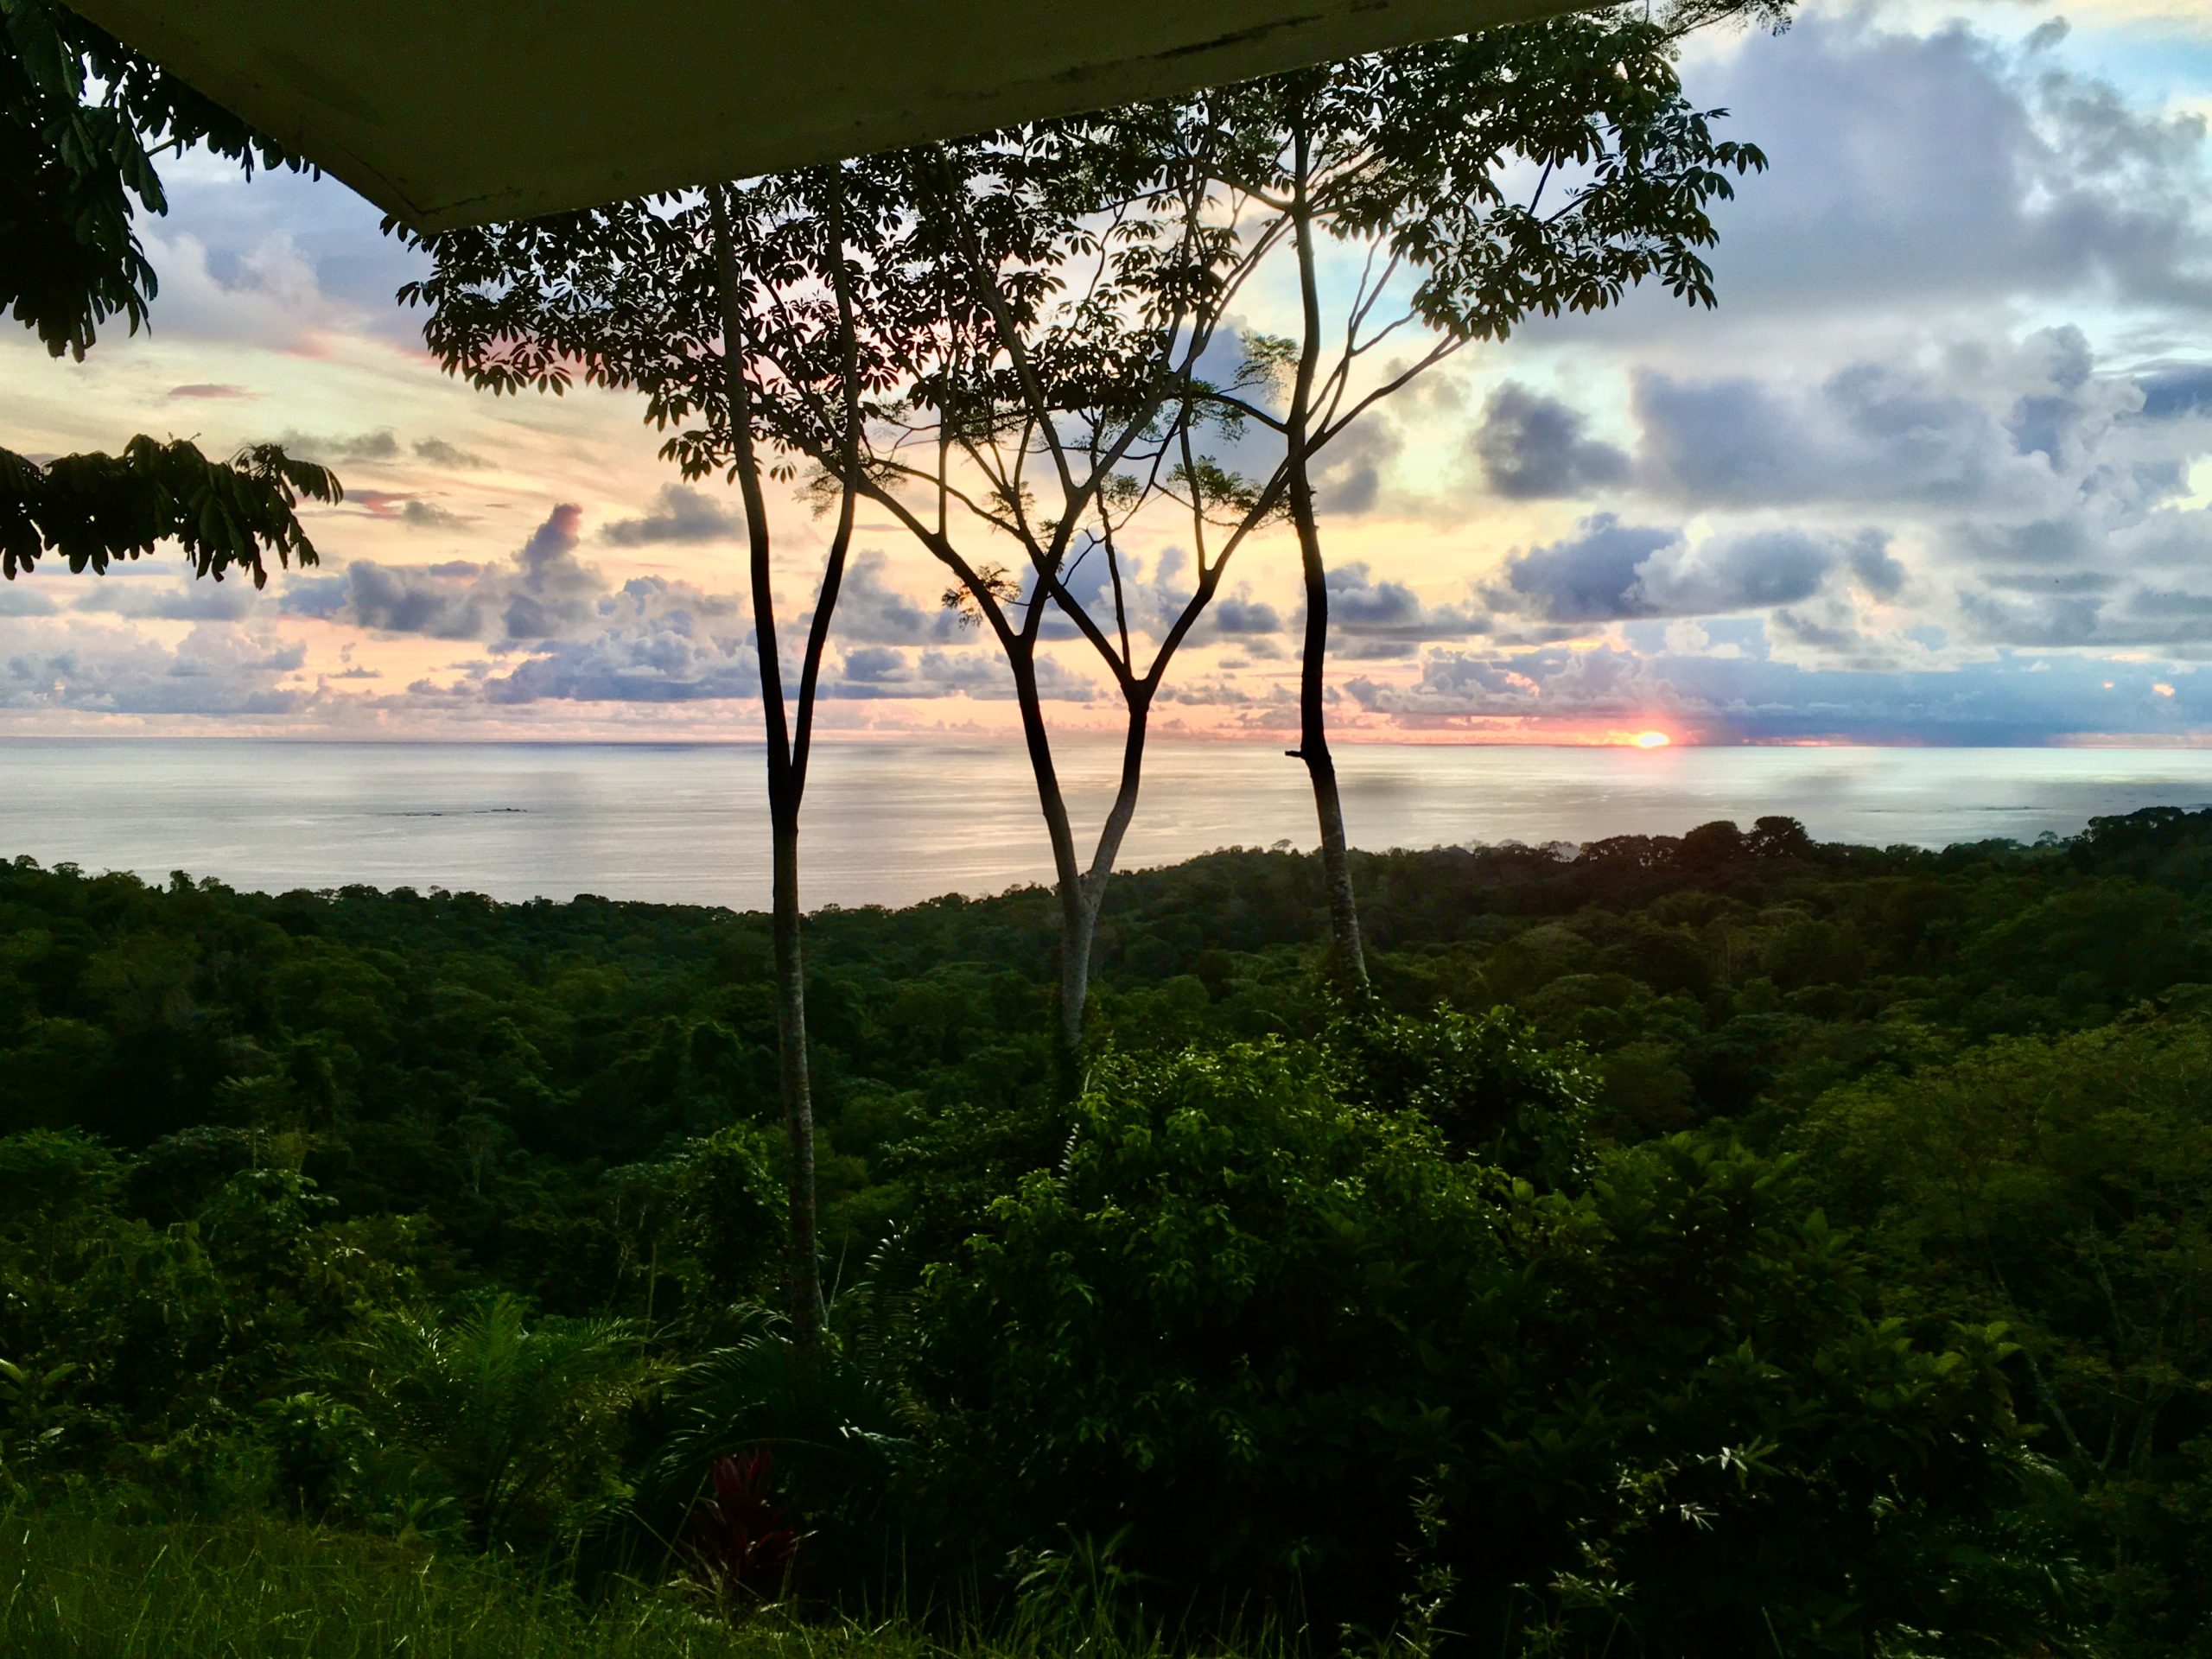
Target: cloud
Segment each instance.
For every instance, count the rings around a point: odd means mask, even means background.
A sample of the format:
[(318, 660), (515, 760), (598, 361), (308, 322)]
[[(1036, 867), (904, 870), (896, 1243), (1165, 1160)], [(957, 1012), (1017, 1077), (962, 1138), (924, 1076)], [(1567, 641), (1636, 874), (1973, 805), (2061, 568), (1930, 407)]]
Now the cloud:
[(341, 576), (296, 582), (287, 590), (283, 607), (287, 612), (356, 625), (382, 632), (413, 634), (443, 639), (480, 639), (500, 646), (575, 635), (593, 624), (612, 586), (595, 567), (575, 556), (582, 512), (572, 503), (557, 505), (522, 547), (508, 560), (490, 566), (460, 561), (424, 567), (352, 560)]
[(1273, 605), (1250, 598), (1249, 589), (1241, 589), (1238, 593), (1215, 600), (1210, 609), (1211, 625), (1217, 634), (1230, 637), (1275, 634), (1283, 628), (1281, 615)]
[[(286, 430), (279, 441), (292, 455), (334, 466), (397, 462), (410, 457), (425, 465), (451, 470), (480, 469), (491, 464), (481, 455), (434, 435), (407, 443), (390, 427), (349, 434), (317, 433), (296, 429)], [(349, 489), (348, 500), (357, 499), (363, 492)]]
[(1967, 360), (1939, 365), (1861, 361), (1802, 391), (1749, 377), (1692, 381), (1649, 371), (1634, 377), (1631, 405), (1640, 429), (1639, 481), (1647, 492), (1710, 507), (1870, 502), (1962, 509), (1983, 505), (2055, 501), (2082, 458), (2140, 398), (2125, 380), (2092, 379), (2062, 353), (2083, 343), (2077, 331), (2064, 328), (2034, 336), (2003, 366)]
[(1210, 680), (1163, 684), (1159, 694), (1159, 702), (1192, 707), (1224, 707), (1246, 709), (1262, 705), (1280, 706), (1287, 713), (1292, 706), (1287, 691), (1269, 696), (1272, 687), (1259, 696), (1225, 677), (1217, 677)]
[(2155, 368), (2139, 374), (2136, 384), (2142, 395), (2139, 414), (2146, 420), (2175, 420), (2197, 416), (2212, 415), (2212, 364), (2180, 364)]
[(2182, 732), (2212, 720), (2212, 673), (2182, 677), (2151, 664), (2005, 653), (1993, 660), (1883, 670), (1806, 666), (1765, 655), (1656, 654), (1604, 646), (1583, 651), (1554, 647), (1524, 652), (1437, 652), (1424, 662), (1417, 683), (1398, 686), (1357, 677), (1344, 688), (1356, 707), (1415, 728), (1505, 718), (1687, 728), (1703, 741), (1779, 741), (1816, 736), (1873, 742), (2014, 744), (2114, 731)]
[[(918, 601), (890, 583), (890, 562), (879, 551), (862, 550), (849, 560), (832, 620), (833, 638), (853, 645), (898, 645), (950, 642), (963, 633), (957, 614), (936, 603)], [(811, 625), (810, 613), (803, 620), (802, 626)]]
[[(324, 291), (315, 262), (289, 228), (258, 227), (251, 231), (173, 213), (162, 220), (140, 219), (137, 229), (161, 283), (153, 316), (161, 339), (314, 355), (326, 337), (350, 332), (361, 321), (361, 312)], [(166, 162), (162, 168), (165, 185), (175, 168)]]
[(545, 642), (539, 652), (484, 683), (484, 696), (493, 704), (512, 704), (552, 700), (664, 703), (758, 697), (759, 666), (750, 642), (740, 630), (717, 630), (682, 604), (664, 603), (673, 584), (632, 583), (601, 613), (606, 625), (585, 638)]
[(1621, 448), (1586, 436), (1586, 417), (1569, 404), (1535, 391), (1515, 381), (1506, 381), (1489, 396), (1472, 442), (1484, 481), (1494, 494), (1518, 499), (1574, 496), (1624, 483), (1630, 473), (1630, 456)]
[(224, 581), (195, 578), (187, 566), (111, 569), (108, 575), (80, 578), (86, 587), (72, 608), (80, 613), (102, 613), (139, 620), (232, 621), (271, 607), (275, 595), (257, 593), (245, 575)]
[(1321, 450), (1313, 471), (1316, 510), (1325, 518), (1339, 520), (1361, 517), (1376, 511), (1384, 502), (1386, 469), (1403, 448), (1402, 435), (1378, 410), (1369, 414)]
[(347, 493), (346, 504), (358, 506), (374, 518), (397, 521), (411, 529), (453, 529), (472, 522), (466, 517), (410, 493), (358, 487)]
[[(1631, 407), (1638, 430), (1634, 487), (1652, 505), (1698, 512), (1711, 527), (1694, 549), (1670, 530), (1606, 513), (1586, 518), (1573, 536), (1510, 558), (1491, 602), (1563, 622), (1797, 605), (1848, 580), (1868, 601), (1891, 602), (1912, 582), (1915, 601), (1981, 644), (2043, 647), (2150, 646), (2193, 655), (2212, 647), (2212, 620), (2192, 604), (2212, 543), (2212, 518), (2189, 497), (2190, 471), (2212, 448), (2212, 424), (2193, 415), (2212, 379), (2185, 365), (2126, 371), (2101, 365), (2082, 328), (2059, 325), (2012, 340), (1966, 338), (1894, 361), (1866, 357), (1808, 385), (1781, 373), (1700, 379), (1649, 371), (1632, 377)], [(1783, 631), (1808, 645), (1841, 638), (1840, 616), (1800, 609)], [(1768, 522), (1784, 512), (1805, 527), (1784, 533)]]
[(166, 395), (172, 399), (195, 400), (242, 400), (257, 397), (260, 394), (243, 387), (226, 383), (194, 383), (172, 386)]
[(1904, 576), (1878, 531), (1842, 538), (1789, 529), (1756, 530), (1690, 541), (1678, 529), (1627, 524), (1609, 512), (1585, 518), (1569, 537), (1512, 556), (1485, 596), (1493, 606), (1559, 623), (1596, 622), (1649, 617), (1713, 615), (1794, 604), (1812, 598), (1840, 566), (1848, 569), (1881, 598), (1893, 594)]
[(1512, 556), (1504, 566), (1503, 585), (1490, 589), (1491, 604), (1560, 621), (1608, 620), (1627, 616), (1656, 613), (1641, 594), (1641, 570), (1645, 563), (1681, 543), (1678, 529), (1627, 524), (1608, 512), (1583, 518), (1571, 537)]
[[(995, 652), (986, 648), (906, 650), (880, 645), (858, 647), (845, 653), (836, 674), (824, 678), (823, 696), (848, 700), (934, 699), (957, 696), (987, 701), (1006, 701), (1015, 696), (1010, 671)], [(1097, 685), (1048, 656), (1039, 656), (1036, 664), (1039, 694), (1047, 701), (1087, 702), (1097, 696)]]
[(1412, 645), (1423, 640), (1458, 639), (1486, 631), (1491, 619), (1485, 612), (1455, 604), (1431, 605), (1404, 582), (1376, 577), (1366, 563), (1351, 563), (1329, 570), (1325, 575), (1331, 632), (1351, 646), (1339, 654), (1371, 657), (1408, 654)]
[(1887, 557), (1882, 537), (1872, 532), (1842, 549), (1834, 541), (1793, 530), (1773, 530), (1707, 538), (1694, 544), (1678, 543), (1661, 551), (1640, 569), (1637, 591), (1653, 615), (1707, 615), (1792, 604), (1813, 597), (1841, 558), (1861, 562)]
[(166, 715), (280, 715), (299, 711), (308, 694), (282, 683), (302, 667), (303, 649), (276, 639), (265, 630), (218, 624), (198, 625), (174, 646), (126, 626), (78, 625), (67, 628), (44, 622), (0, 622), (0, 709)]
[(396, 434), (388, 428), (348, 435), (317, 434), (296, 429), (287, 430), (280, 436), (279, 442), (294, 458), (311, 460), (325, 465), (337, 465), (350, 462), (380, 462), (399, 459), (403, 451)]
[(1872, 535), (1862, 537), (1848, 554), (1852, 572), (1868, 595), (1880, 601), (1895, 598), (1903, 588), (1907, 575), (1904, 565), (1890, 553), (1886, 539)]
[(36, 577), (19, 578), (14, 581), (0, 581), (0, 617), (54, 615), (59, 608), (53, 598), (32, 585)]
[[(2202, 312), (2212, 305), (2212, 227), (2202, 118), (2133, 102), (2107, 81), (2069, 67), (2045, 40), (2006, 46), (1961, 22), (1919, 35), (1894, 26), (1872, 8), (1806, 13), (1779, 39), (1746, 35), (1723, 60), (1692, 67), (1691, 97), (1732, 111), (1729, 130), (1756, 140), (1770, 157), (1770, 175), (1747, 187), (1745, 210), (1726, 213), (1713, 261), (1725, 310), (1834, 313), (1981, 304), (1989, 295), (2111, 295), (2122, 302)], [(1639, 310), (1673, 308), (1656, 294)]]
[(601, 538), (613, 544), (629, 547), (664, 544), (693, 544), (733, 539), (746, 533), (742, 515), (686, 486), (671, 484), (661, 486), (653, 509), (644, 516), (607, 524)]
[(431, 436), (416, 441), (412, 447), (416, 458), (429, 465), (456, 469), (477, 469), (489, 466), (488, 461), (480, 454), (462, 448), (442, 438)]
[[(282, 607), (288, 613), (351, 624), (382, 632), (412, 634), (442, 639), (475, 639), (484, 632), (486, 605), (473, 583), (455, 582), (453, 566), (436, 567), (418, 570), (357, 559), (348, 563), (344, 576), (315, 579), (292, 585), (285, 594)], [(464, 566), (473, 575), (482, 567)]]
[(510, 641), (555, 637), (579, 626), (592, 615), (592, 602), (604, 591), (605, 583), (596, 569), (575, 557), (582, 518), (582, 509), (574, 504), (557, 505), (515, 556), (515, 569), (507, 588), (502, 621), (504, 637)]

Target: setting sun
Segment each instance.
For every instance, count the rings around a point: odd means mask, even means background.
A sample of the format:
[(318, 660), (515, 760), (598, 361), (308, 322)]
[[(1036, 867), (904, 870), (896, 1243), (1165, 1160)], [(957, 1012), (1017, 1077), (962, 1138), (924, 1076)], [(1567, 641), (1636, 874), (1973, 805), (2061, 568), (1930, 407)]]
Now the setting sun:
[(1666, 733), (1656, 731), (1644, 731), (1634, 734), (1630, 741), (1635, 747), (1646, 749), (1653, 749), (1669, 746), (1671, 741)]

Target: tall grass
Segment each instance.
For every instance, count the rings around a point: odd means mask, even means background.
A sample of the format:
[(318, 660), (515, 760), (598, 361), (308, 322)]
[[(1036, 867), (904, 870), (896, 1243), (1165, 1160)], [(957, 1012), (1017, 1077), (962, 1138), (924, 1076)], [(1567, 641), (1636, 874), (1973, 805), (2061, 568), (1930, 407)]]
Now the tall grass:
[[(1053, 1610), (1061, 1616), (1018, 1618), (1002, 1637), (938, 1639), (911, 1622), (802, 1624), (770, 1607), (734, 1619), (683, 1590), (627, 1586), (588, 1607), (568, 1586), (477, 1557), (440, 1557), (416, 1548), (352, 1534), (264, 1521), (125, 1524), (64, 1510), (0, 1510), (0, 1655), (8, 1659), (1162, 1659), (1165, 1643), (1105, 1618), (1075, 1598)], [(1281, 1643), (1262, 1641), (1251, 1659), (1281, 1659)]]
[(122, 1525), (62, 1512), (19, 1510), (0, 1516), (0, 1654), (24, 1659), (830, 1659), (861, 1646), (884, 1659), (916, 1659), (936, 1649), (902, 1629), (807, 1628), (768, 1612), (734, 1623), (677, 1593), (626, 1590), (587, 1609), (569, 1589), (474, 1559), (444, 1559), (382, 1540), (275, 1523)]

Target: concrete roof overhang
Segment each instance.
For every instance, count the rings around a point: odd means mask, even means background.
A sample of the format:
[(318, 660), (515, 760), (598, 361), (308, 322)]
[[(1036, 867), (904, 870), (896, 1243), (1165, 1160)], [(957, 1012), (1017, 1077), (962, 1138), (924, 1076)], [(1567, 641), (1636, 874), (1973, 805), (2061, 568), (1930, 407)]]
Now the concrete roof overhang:
[(1183, 92), (1370, 50), (1567, 10), (1584, 0), (70, 0), (74, 8), (418, 230), (533, 216)]

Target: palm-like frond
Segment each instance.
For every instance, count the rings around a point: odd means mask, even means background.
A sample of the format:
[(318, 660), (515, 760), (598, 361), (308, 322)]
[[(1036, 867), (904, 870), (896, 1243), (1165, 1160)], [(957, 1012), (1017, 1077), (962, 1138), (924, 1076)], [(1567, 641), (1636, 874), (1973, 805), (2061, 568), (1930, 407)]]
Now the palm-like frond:
[(382, 1440), (418, 1455), (450, 1484), (480, 1540), (501, 1539), (575, 1492), (583, 1472), (648, 1384), (650, 1371), (635, 1328), (621, 1320), (546, 1319), (532, 1323), (522, 1301), (504, 1294), (474, 1302), (449, 1321), (413, 1312), (385, 1316), (353, 1346), (359, 1370), (351, 1387)]

